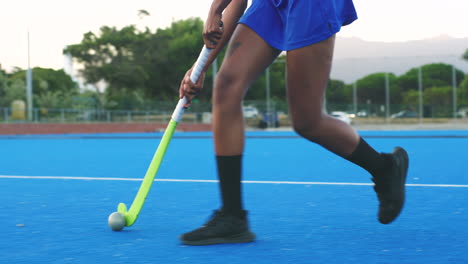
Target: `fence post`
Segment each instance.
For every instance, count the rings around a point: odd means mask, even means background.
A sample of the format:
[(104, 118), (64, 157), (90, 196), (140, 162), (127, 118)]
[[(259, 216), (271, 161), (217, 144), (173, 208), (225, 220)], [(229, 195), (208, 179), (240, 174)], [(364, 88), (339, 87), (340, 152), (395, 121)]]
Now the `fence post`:
[(10, 109), (5, 107), (4, 110), (4, 119), (7, 124), (9, 122), (9, 118), (8, 111)]
[(387, 71), (385, 74), (385, 105), (386, 103), (385, 110), (385, 118), (387, 124), (389, 122), (390, 112), (390, 89), (389, 78), (389, 74)]
[(63, 109), (61, 109), (61, 122), (64, 123), (65, 123), (65, 110)]
[(34, 108), (34, 122), (37, 122), (35, 123), (39, 122), (38, 109), (36, 108)]
[(456, 74), (456, 70), (454, 65), (452, 65), (452, 92), (453, 110), (453, 118), (456, 119), (457, 119), (457, 85)]
[(423, 121), (424, 114), (423, 111), (424, 111), (423, 106), (423, 86), (422, 71), (422, 67), (421, 65), (418, 69), (418, 87), (419, 95), (418, 93), (419, 105), (419, 123), (421, 124)]

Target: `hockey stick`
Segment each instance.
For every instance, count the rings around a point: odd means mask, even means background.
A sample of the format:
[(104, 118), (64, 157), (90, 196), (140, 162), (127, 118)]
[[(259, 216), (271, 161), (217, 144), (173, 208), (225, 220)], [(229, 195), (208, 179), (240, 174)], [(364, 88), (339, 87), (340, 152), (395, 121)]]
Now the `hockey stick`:
[[(163, 158), (178, 124), (181, 120), (185, 110), (184, 106), (188, 100), (184, 97), (179, 100), (161, 140), (149, 166), (139, 189), (129, 210), (127, 212), (127, 206), (123, 203), (118, 204), (118, 212), (124, 216), (126, 226), (132, 226), (137, 219), (141, 211), (147, 196), (150, 190)], [(190, 78), (193, 83), (196, 83), (206, 63), (211, 52), (211, 49), (203, 47), (191, 73)]]

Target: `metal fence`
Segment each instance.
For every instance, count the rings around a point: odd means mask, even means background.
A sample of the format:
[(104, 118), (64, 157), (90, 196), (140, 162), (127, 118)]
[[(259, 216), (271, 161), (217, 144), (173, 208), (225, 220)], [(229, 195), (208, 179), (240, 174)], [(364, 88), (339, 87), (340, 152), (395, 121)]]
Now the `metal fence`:
[[(115, 122), (144, 122), (142, 123), (156, 122), (167, 123), (170, 119), (173, 112), (163, 111), (143, 111), (121, 110), (104, 110), (84, 109), (80, 110), (70, 109), (33, 109), (31, 121), (23, 114), (15, 114), (15, 110), (10, 108), (0, 108), (0, 122), (5, 123), (81, 123), (102, 122), (106, 122), (110, 123)], [(203, 112), (198, 113), (190, 112), (188, 111), (183, 117), (183, 122), (198, 123), (203, 121)]]
[[(170, 120), (173, 110), (172, 105), (155, 110), (140, 111), (136, 110), (124, 110), (68, 109), (53, 109), (37, 108), (33, 109), (31, 119), (27, 119), (27, 114), (24, 109), (0, 108), (0, 123), (62, 123), (123, 122), (130, 123), (134, 122), (145, 123), (155, 122), (166, 123)], [(390, 105), (390, 109), (386, 110), (385, 105), (363, 104), (357, 106), (350, 104), (336, 104), (328, 103), (325, 110), (329, 113), (336, 111), (346, 112), (352, 119), (354, 124), (377, 124), (439, 123), (457, 121), (468, 122), (468, 108), (461, 108), (454, 116), (451, 106), (441, 107), (426, 105), (422, 108), (422, 114), (417, 106), (405, 105)], [(272, 101), (267, 104), (263, 101), (244, 101), (244, 115), (246, 123), (249, 127), (255, 127), (264, 128), (268, 127), (291, 126), (287, 103)], [(187, 110), (183, 117), (182, 122), (191, 123), (211, 123), (211, 105), (203, 105), (195, 105)]]

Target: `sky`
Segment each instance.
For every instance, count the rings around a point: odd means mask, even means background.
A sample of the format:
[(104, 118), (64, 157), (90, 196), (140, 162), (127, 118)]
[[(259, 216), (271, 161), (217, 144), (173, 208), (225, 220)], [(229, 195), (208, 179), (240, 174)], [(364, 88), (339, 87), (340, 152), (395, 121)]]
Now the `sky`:
[[(84, 34), (90, 31), (98, 33), (101, 26), (114, 26), (120, 28), (127, 25), (133, 24), (142, 28), (146, 26), (154, 30), (169, 27), (172, 21), (194, 17), (199, 17), (205, 20), (212, 0), (133, 0), (129, 1), (115, 0), (17, 0), (13, 1), (1, 0), (0, 13), (0, 63), (2, 68), (10, 71), (13, 67), (28, 68), (28, 31), (30, 42), (30, 67), (38, 67), (60, 69), (64, 67), (63, 48), (67, 45), (80, 43)], [(446, 35), (457, 38), (468, 37), (468, 0), (353, 0), (360, 18), (351, 25), (343, 28), (337, 36), (346, 37), (356, 37), (370, 41), (398, 42), (437, 37), (441, 35)], [(151, 15), (142, 19), (137, 16), (140, 9), (147, 10)]]

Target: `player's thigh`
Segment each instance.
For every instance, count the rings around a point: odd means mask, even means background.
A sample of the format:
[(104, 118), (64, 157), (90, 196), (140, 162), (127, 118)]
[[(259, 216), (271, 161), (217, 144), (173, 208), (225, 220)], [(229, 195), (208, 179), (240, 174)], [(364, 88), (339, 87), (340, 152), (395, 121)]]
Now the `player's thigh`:
[(240, 23), (236, 28), (230, 42), (223, 62), (216, 79), (213, 97), (215, 102), (222, 102), (227, 99), (237, 101), (241, 101), (250, 84), (256, 80), (261, 73), (270, 65), (280, 52), (269, 45), (250, 28)]
[(322, 114), (325, 92), (329, 78), (332, 62), (334, 43), (335, 36), (333, 36), (325, 40), (299, 49), (288, 51), (287, 58), (287, 90), (290, 113), (294, 123), (303, 122), (314, 122), (321, 118)]

